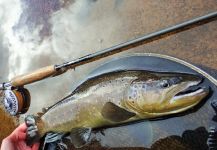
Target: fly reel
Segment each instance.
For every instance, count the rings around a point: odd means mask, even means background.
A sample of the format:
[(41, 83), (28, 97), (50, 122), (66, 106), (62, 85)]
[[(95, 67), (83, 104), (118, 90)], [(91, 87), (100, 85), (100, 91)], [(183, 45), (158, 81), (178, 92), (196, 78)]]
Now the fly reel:
[(23, 114), (27, 112), (29, 108), (31, 100), (31, 98), (30, 94), (28, 90), (22, 87), (20, 87), (13, 90), (8, 89), (4, 91), (3, 103), (7, 112), (14, 116), (19, 114)]

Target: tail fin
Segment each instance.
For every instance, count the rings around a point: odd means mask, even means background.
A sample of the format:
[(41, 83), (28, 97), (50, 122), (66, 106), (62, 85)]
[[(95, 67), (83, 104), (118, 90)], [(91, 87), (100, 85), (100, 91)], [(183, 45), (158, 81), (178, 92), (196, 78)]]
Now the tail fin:
[[(39, 142), (42, 137), (44, 136), (43, 129), (43, 124), (42, 120), (38, 117), (32, 115), (28, 115), (25, 119), (25, 122), (27, 126), (27, 135), (26, 142), (28, 146), (32, 146), (34, 143)], [(66, 143), (65, 145), (62, 140), (66, 134), (64, 133), (53, 133), (51, 132), (46, 134), (44, 140), (44, 144), (42, 145), (42, 149), (45, 150), (51, 150), (58, 149), (62, 150), (67, 149)]]
[(30, 146), (37, 142), (39, 142), (41, 137), (43, 137), (43, 122), (39, 119), (41, 118), (38, 118), (32, 115), (28, 115), (25, 119), (25, 122), (27, 126), (27, 136), (26, 141), (28, 146)]

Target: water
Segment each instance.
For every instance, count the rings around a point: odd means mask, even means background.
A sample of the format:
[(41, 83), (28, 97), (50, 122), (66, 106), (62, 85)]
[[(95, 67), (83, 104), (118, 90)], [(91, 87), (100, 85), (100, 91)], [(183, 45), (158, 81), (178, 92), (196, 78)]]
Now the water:
[[(119, 18), (121, 13), (116, 14), (118, 10), (114, 11), (115, 1), (107, 2), (105, 3), (92, 0), (74, 1), (46, 1), (42, 0), (38, 1), (18, 0), (2, 0), (0, 5), (1, 9), (0, 13), (1, 21), (0, 39), (3, 39), (0, 45), (1, 57), (1, 62), (0, 66), (3, 73), (0, 77), (0, 81), (7, 81), (13, 77), (24, 73), (29, 72), (44, 66), (61, 63), (65, 61), (74, 59), (82, 56), (116, 44), (127, 39), (124, 35), (118, 33), (122, 28), (124, 19)], [(91, 69), (89, 69), (99, 63), (100, 61), (95, 64), (93, 63), (87, 66), (76, 68), (76, 71), (72, 71), (54, 79), (50, 79), (45, 81), (27, 86), (31, 93), (32, 99), (32, 103), (28, 113), (32, 114), (42, 110), (40, 109), (52, 104), (60, 99), (68, 93), (73, 82), (78, 80), (85, 76)], [(101, 12), (102, 7), (106, 8)]]

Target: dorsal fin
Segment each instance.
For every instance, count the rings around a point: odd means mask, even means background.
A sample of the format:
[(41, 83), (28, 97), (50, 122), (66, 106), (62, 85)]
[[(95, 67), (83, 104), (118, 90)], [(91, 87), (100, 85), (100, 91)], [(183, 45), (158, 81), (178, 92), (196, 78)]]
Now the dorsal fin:
[(47, 108), (43, 107), (41, 112), (37, 112), (37, 115), (34, 117), (40, 118), (51, 108), (49, 107), (45, 107)]

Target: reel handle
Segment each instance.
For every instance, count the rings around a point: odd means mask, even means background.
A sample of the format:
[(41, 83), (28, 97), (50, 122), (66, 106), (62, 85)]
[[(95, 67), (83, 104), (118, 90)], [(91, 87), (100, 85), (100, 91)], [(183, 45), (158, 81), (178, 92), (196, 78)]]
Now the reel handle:
[(48, 66), (37, 70), (30, 73), (18, 76), (14, 78), (10, 81), (11, 86), (16, 87), (20, 87), (25, 85), (28, 84), (38, 81), (42, 80), (49, 77), (53, 77), (61, 74), (67, 71), (66, 67), (65, 69), (61, 69), (57, 70), (53, 64), (52, 66)]

